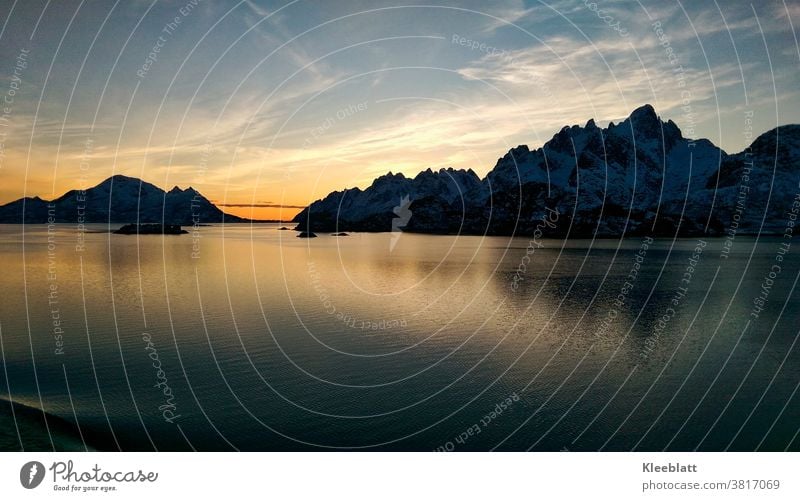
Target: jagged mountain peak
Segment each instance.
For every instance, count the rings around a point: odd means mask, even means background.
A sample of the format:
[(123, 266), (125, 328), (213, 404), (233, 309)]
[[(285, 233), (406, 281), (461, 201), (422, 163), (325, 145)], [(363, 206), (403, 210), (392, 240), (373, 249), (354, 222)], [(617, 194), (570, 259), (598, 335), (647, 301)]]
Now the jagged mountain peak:
[(651, 104), (645, 104), (632, 111), (629, 117), (615, 125), (612, 121), (604, 132), (613, 135), (629, 137), (633, 136), (637, 142), (649, 142), (656, 143), (668, 150), (680, 140), (684, 139), (681, 131), (677, 124), (671, 120), (663, 121)]
[(406, 179), (406, 176), (401, 172), (396, 173), (396, 174), (391, 171), (388, 171), (387, 173), (375, 179)]
[(649, 104), (644, 104), (631, 112), (629, 119), (636, 121), (660, 121), (660, 120), (653, 106)]
[(390, 171), (386, 174), (375, 178), (372, 184), (373, 187), (377, 187), (391, 185), (405, 181), (407, 179), (404, 174), (399, 172), (395, 174)]
[(682, 132), (675, 122), (670, 119), (664, 124), (664, 130), (668, 131), (669, 135), (675, 137), (679, 139), (683, 139)]
[(497, 160), (501, 161), (508, 158), (513, 159), (519, 159), (531, 152), (528, 146), (523, 144), (510, 149), (507, 154)]
[[(530, 225), (545, 206), (575, 213), (571, 231), (580, 235), (617, 235), (633, 232), (651, 232), (655, 234), (716, 234), (730, 221), (730, 209), (736, 205), (735, 187), (742, 169), (743, 155), (729, 155), (708, 140), (684, 138), (677, 124), (671, 120), (663, 121), (652, 105), (646, 104), (635, 109), (622, 121), (601, 129), (592, 118), (583, 125), (572, 125), (561, 128), (541, 147), (534, 150), (523, 144), (507, 150), (482, 181), (472, 172), (452, 168), (426, 169), (413, 178), (382, 176), (357, 196), (333, 194), (310, 205), (296, 219), (300, 228), (317, 230), (390, 231), (394, 208), (402, 196), (411, 197), (413, 216), (407, 228), (413, 231), (440, 233), (456, 232), (502, 234), (532, 230)], [(776, 173), (784, 178), (776, 185), (776, 193), (795, 190), (797, 181), (784, 181), (795, 175), (800, 153), (800, 126), (784, 126), (761, 135), (754, 141), (752, 149), (758, 164), (768, 165), (764, 175), (753, 173), (753, 185), (770, 186), (767, 175), (773, 173), (772, 162), (777, 165)], [(776, 196), (771, 199), (776, 206), (772, 212), (778, 215), (792, 197)], [(749, 231), (757, 221), (751, 218), (741, 224)]]
[(424, 170), (419, 172), (414, 178), (415, 179), (422, 179), (434, 175), (434, 171), (429, 167)]
[(655, 137), (656, 133), (660, 137), (662, 128), (664, 124), (656, 112), (652, 105), (646, 104), (633, 110), (627, 118), (615, 126), (609, 124), (609, 130), (614, 129), (617, 134), (629, 134), (632, 132), (638, 136), (651, 137)]
[(457, 169), (451, 166), (443, 167), (436, 170), (429, 167), (422, 171), (421, 171), (413, 178), (414, 180), (435, 177), (445, 177), (449, 178), (454, 177), (464, 177), (480, 179), (477, 175), (471, 168), (466, 170), (462, 169)]
[(80, 218), (89, 223), (107, 223), (158, 222), (172, 224), (192, 224), (198, 219), (207, 223), (244, 221), (240, 218), (226, 214), (192, 188), (183, 191), (177, 186), (167, 192), (156, 186), (136, 178), (118, 174), (108, 178), (91, 188), (83, 190), (72, 190), (46, 204), (39, 197), (22, 199), (0, 206), (0, 223), (40, 223), (48, 220), (48, 210), (53, 210), (56, 222), (73, 223)]

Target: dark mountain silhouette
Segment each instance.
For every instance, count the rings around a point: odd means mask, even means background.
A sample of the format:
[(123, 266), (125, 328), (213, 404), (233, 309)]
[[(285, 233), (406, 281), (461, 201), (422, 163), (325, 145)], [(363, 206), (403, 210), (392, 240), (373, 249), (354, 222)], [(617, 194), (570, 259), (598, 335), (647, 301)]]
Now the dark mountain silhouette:
[(392, 231), (399, 214), (410, 211), (402, 231), (507, 235), (530, 235), (550, 209), (559, 213), (558, 223), (544, 228), (548, 234), (578, 236), (619, 236), (623, 234), (678, 235), (738, 233), (783, 233), (798, 190), (800, 175), (800, 125), (785, 125), (766, 132), (741, 153), (729, 154), (705, 139), (686, 139), (672, 120), (662, 121), (651, 105), (643, 105), (622, 122), (600, 129), (592, 119), (583, 126), (565, 126), (540, 148), (532, 151), (524, 145), (511, 149), (482, 180), (470, 171), (447, 169), (424, 172), (413, 178), (390, 174), (377, 178), (369, 188), (337, 191), (311, 204), (296, 216), (297, 229), (308, 231)]
[(105, 180), (96, 186), (85, 190), (71, 190), (55, 200), (47, 201), (37, 197), (28, 197), (0, 206), (0, 223), (10, 223), (43, 224), (52, 218), (53, 222), (64, 223), (77, 223), (82, 216), (84, 223), (160, 223), (172, 225), (185, 225), (228, 222), (243, 222), (247, 220), (223, 212), (193, 188), (181, 189), (176, 186), (168, 192), (142, 180), (121, 175), (116, 175)]

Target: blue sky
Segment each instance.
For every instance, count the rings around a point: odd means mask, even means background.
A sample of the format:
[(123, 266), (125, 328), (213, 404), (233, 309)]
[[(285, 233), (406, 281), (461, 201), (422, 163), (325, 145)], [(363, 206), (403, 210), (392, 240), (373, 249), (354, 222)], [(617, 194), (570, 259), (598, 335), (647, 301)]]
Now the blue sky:
[[(798, 2), (543, 1), (402, 3), (394, 1), (211, 2), (202, 0), (152, 1), (2, 1), (0, 51), (0, 98), (15, 90), (6, 118), (0, 169), (0, 203), (28, 194), (48, 197), (79, 186), (91, 185), (116, 172), (136, 176), (162, 186), (193, 186), (221, 204), (303, 205), (337, 188), (368, 185), (373, 178), (390, 170), (412, 175), (428, 167), (471, 168), (483, 176), (508, 149), (521, 143), (539, 147), (564, 125), (621, 120), (642, 103), (652, 103), (662, 118), (676, 121), (687, 136), (708, 138), (730, 152), (740, 151), (750, 142), (745, 133), (745, 112), (752, 112), (754, 132), (760, 133), (782, 124), (800, 122), (800, 53), (793, 23), (800, 21)], [(24, 69), (16, 62), (25, 53)]]

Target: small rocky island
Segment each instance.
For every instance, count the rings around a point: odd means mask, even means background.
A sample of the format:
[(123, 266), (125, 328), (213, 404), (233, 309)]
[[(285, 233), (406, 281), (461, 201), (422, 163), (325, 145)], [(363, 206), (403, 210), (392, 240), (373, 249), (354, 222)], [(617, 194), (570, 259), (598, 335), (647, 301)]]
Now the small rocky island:
[(300, 232), (297, 236), (299, 238), (315, 238), (318, 236), (314, 233), (312, 232), (308, 232), (302, 231), (304, 232)]
[(180, 225), (153, 223), (147, 224), (127, 224), (112, 233), (118, 234), (129, 235), (139, 234), (138, 235), (152, 234), (175, 235), (185, 234), (189, 232), (182, 229)]

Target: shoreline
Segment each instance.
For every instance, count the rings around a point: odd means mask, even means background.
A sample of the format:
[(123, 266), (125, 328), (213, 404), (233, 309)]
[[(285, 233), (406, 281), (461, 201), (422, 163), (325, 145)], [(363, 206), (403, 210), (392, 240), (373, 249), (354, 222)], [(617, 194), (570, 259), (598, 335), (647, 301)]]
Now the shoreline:
[[(649, 234), (645, 232), (633, 232), (622, 235), (612, 234), (596, 234), (579, 232), (569, 235), (557, 233), (543, 236), (546, 240), (614, 240), (639, 238), (643, 236), (648, 236), (660, 240), (707, 238), (712, 239), (728, 237), (726, 233), (711, 233), (693, 232), (676, 234), (666, 234), (662, 232), (656, 232)], [(430, 236), (460, 236), (518, 238), (530, 238), (530, 234), (521, 232), (516, 234), (498, 233), (476, 233), (470, 232), (454, 233), (429, 232), (417, 230), (402, 230), (401, 233)], [(199, 226), (209, 228), (230, 226), (239, 227), (252, 227), (256, 228), (266, 224), (272, 225), (297, 223), (282, 221), (251, 221), (249, 222), (232, 222), (203, 224)], [(321, 236), (333, 236), (332, 233), (344, 231), (354, 234), (392, 234), (397, 232), (387, 230), (381, 231), (353, 229), (349, 230), (335, 229), (331, 230), (323, 228), (311, 230)], [(769, 230), (759, 233), (745, 232), (737, 233), (736, 237), (760, 238), (765, 237), (783, 237), (783, 231), (773, 231)], [(82, 232), (89, 234), (114, 234), (116, 226), (120, 226), (125, 223), (102, 223), (86, 223), (86, 224), (107, 226), (108, 230), (87, 230)], [(39, 227), (41, 223), (0, 223), (0, 226)], [(76, 223), (62, 222), (52, 223), (61, 229), (73, 227)], [(299, 226), (287, 227), (284, 231), (302, 232)], [(193, 225), (180, 225), (185, 228)], [(263, 229), (275, 229), (270, 226)], [(75, 228), (76, 232), (80, 232), (79, 228)]]
[(7, 396), (2, 396), (0, 402), (0, 450), (8, 452), (12, 451), (39, 452), (65, 451), (72, 452), (87, 452), (108, 450), (97, 446), (96, 437), (92, 432), (87, 433), (87, 429), (59, 416), (35, 407), (8, 399)]

